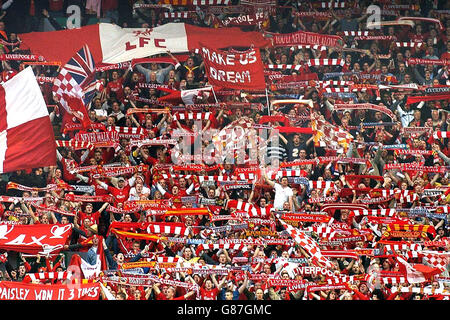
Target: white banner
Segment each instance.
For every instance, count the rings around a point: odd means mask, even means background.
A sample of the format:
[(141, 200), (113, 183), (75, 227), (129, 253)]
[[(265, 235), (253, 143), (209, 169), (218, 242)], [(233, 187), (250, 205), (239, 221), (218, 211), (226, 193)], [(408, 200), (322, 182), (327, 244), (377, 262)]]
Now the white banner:
[(174, 53), (188, 52), (188, 42), (185, 27), (183, 23), (170, 23), (153, 28), (122, 28), (117, 25), (102, 23), (99, 26), (99, 31), (101, 46), (103, 57), (103, 63), (108, 63), (112, 64), (127, 61), (138, 58), (142, 58), (170, 51)]

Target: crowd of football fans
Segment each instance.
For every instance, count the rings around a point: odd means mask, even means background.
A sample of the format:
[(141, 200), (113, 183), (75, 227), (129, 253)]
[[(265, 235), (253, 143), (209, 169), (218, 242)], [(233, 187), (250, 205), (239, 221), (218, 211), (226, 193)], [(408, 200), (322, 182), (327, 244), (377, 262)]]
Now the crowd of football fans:
[[(108, 290), (118, 299), (144, 300), (153, 299), (195, 299), (298, 300), (445, 299), (448, 294), (448, 253), (450, 248), (448, 221), (450, 146), (448, 137), (435, 137), (435, 132), (449, 132), (449, 99), (407, 103), (408, 96), (419, 95), (420, 90), (404, 89), (409, 86), (449, 88), (448, 64), (407, 64), (409, 58), (450, 60), (450, 28), (448, 3), (422, 1), (419, 10), (396, 9), (398, 16), (382, 15), (382, 21), (391, 21), (403, 16), (438, 18), (442, 25), (427, 21), (415, 21), (414, 26), (392, 25), (371, 31), (376, 35), (395, 35), (387, 40), (357, 40), (348, 32), (366, 30), (367, 8), (370, 4), (387, 5), (387, 1), (345, 1), (347, 7), (332, 9), (313, 8), (317, 12), (331, 12), (328, 18), (300, 17), (293, 13), (313, 10), (309, 2), (278, 1), (276, 9), (262, 27), (246, 26), (242, 29), (276, 33), (291, 33), (299, 30), (343, 36), (343, 48), (315, 48), (277, 47), (260, 50), (264, 65), (303, 65), (296, 69), (267, 70), (270, 76), (317, 74), (318, 79), (304, 86), (278, 87), (275, 78), (266, 77), (268, 88), (266, 92), (240, 92), (195, 97), (195, 105), (210, 104), (196, 113), (209, 112), (212, 116), (201, 120), (201, 130), (218, 132), (235, 124), (258, 124), (262, 116), (285, 116), (290, 127), (311, 128), (311, 113), (318, 113), (333, 126), (349, 132), (354, 138), (344, 151), (318, 144), (312, 134), (269, 131), (256, 166), (244, 161), (237, 163), (197, 163), (180, 161), (184, 152), (173, 145), (130, 145), (130, 138), (122, 137), (116, 146), (87, 149), (57, 148), (58, 166), (1, 174), (0, 195), (17, 197), (42, 197), (38, 202), (18, 201), (0, 203), (1, 220), (22, 224), (72, 224), (71, 240), (60, 254), (32, 257), (10, 251), (1, 253), (1, 280), (22, 281), (27, 273), (67, 270), (72, 253), (90, 256), (85, 240), (99, 234), (108, 262), (105, 274), (120, 268), (126, 275), (125, 263), (175, 259), (177, 269), (146, 267), (131, 269), (140, 274), (152, 274), (189, 284), (183, 287), (158, 283), (146, 286), (120, 284), (106, 281)], [(173, 139), (190, 145), (189, 151), (194, 154), (214, 143), (210, 140), (194, 144), (199, 122), (191, 119), (173, 118), (179, 110), (191, 110), (182, 103), (169, 112), (157, 99), (168, 94), (161, 87), (178, 90), (200, 89), (209, 86), (201, 56), (197, 54), (174, 55), (170, 52), (163, 56), (173, 57), (175, 64), (139, 64), (134, 67), (96, 72), (96, 78), (102, 82), (88, 107), (90, 121), (107, 129), (119, 127), (140, 128), (147, 139)], [(66, 29), (62, 21), (70, 4), (81, 6), (82, 24), (100, 22), (115, 23), (123, 27), (153, 28), (169, 22), (183, 22), (211, 28), (217, 27), (206, 9), (172, 6), (172, 11), (195, 11), (189, 18), (166, 18), (167, 8), (154, 6), (133, 9), (134, 3), (157, 4), (149, 1), (22, 1), (2, 1), (0, 38), (11, 45), (2, 45), (2, 53), (24, 53), (16, 42), (18, 33)], [(446, 256), (447, 264), (439, 275), (415, 284), (407, 281), (390, 283), (370, 276), (376, 273), (397, 274), (401, 268), (394, 251), (379, 244), (384, 239), (388, 223), (378, 223), (366, 216), (355, 216), (350, 204), (367, 204), (367, 210), (429, 208), (428, 215), (395, 216), (410, 225), (432, 225), (436, 232), (421, 238), (394, 238), (399, 242), (421, 243), (423, 250), (435, 250)], [(350, 277), (346, 285), (333, 287), (326, 273), (306, 273), (302, 267), (311, 266), (311, 253), (292, 242), (280, 220), (284, 214), (330, 215), (335, 232), (342, 231), (347, 242), (327, 236), (314, 229), (318, 222), (290, 221), (295, 227), (306, 232), (322, 250), (340, 250), (358, 253), (357, 257), (330, 257), (332, 274)], [(174, 224), (188, 228), (188, 234), (156, 234), (162, 238), (149, 240), (122, 236), (111, 231), (111, 225), (135, 233), (139, 224), (147, 222)], [(39, 81), (54, 127), (55, 139), (69, 141), (78, 131), (64, 130), (57, 100), (52, 96), (52, 83)], [(148, 203), (152, 201), (167, 209), (207, 208), (210, 214), (155, 214), (151, 207), (129, 207), (133, 201)], [(143, 167), (141, 172), (108, 177), (77, 169), (89, 166), (112, 168), (116, 166)], [(315, 84), (329, 79), (371, 86), (366, 90), (331, 92)], [(385, 105), (394, 115), (393, 119), (376, 109), (336, 110), (333, 105), (346, 102)], [(39, 190), (53, 184), (85, 186), (88, 193), (61, 189), (45, 191), (7, 188), (9, 181)], [(22, 61), (2, 60), (2, 82), (21, 70)], [(314, 58), (345, 59), (344, 66), (308, 66), (302, 62)], [(111, 202), (71, 201), (67, 194), (98, 196), (111, 195)], [(36, 76), (55, 77), (59, 71), (58, 66), (33, 65)], [(244, 172), (257, 172), (257, 177), (229, 185), (215, 177), (237, 177)], [(281, 168), (301, 172), (296, 177), (276, 176), (279, 165), (298, 161), (298, 165)], [(284, 285), (270, 278), (324, 287), (316, 291)], [(313, 106), (297, 103), (272, 106), (269, 102), (284, 99), (312, 100)], [(205, 245), (231, 239), (237, 240), (230, 247), (210, 248)], [(392, 190), (394, 195), (378, 202), (375, 190)], [(216, 102), (242, 102), (243, 108), (225, 108)], [(326, 210), (327, 202), (349, 204), (348, 208)], [(413, 164), (445, 169), (427, 172), (414, 169)], [(365, 161), (319, 161), (336, 156)], [(408, 261), (433, 266), (421, 257), (413, 257)], [(389, 164), (406, 164), (403, 168), (385, 169)], [(246, 160), (256, 150), (245, 146)], [(396, 42), (422, 44), (404, 47), (397, 46)], [(412, 201), (398, 194), (410, 190)], [(286, 126), (272, 119), (271, 127)], [(244, 239), (250, 240), (245, 246), (234, 247)], [(152, 88), (141, 87), (140, 83), (155, 84)], [(224, 13), (214, 17), (220, 20), (228, 15)], [(149, 112), (128, 111), (148, 108)], [(419, 151), (413, 154), (398, 149)], [(423, 242), (440, 244), (428, 247)], [(278, 243), (267, 239), (285, 239)], [(349, 235), (360, 235), (357, 241)]]

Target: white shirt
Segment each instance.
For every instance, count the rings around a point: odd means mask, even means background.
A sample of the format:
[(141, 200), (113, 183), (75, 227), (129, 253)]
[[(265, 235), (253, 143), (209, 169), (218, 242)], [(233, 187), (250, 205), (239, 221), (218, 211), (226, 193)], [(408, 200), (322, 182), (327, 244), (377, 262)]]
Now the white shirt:
[(397, 110), (403, 127), (408, 127), (409, 123), (413, 120), (414, 120), (414, 110), (412, 110), (406, 111), (401, 108), (399, 104), (397, 107)]
[(141, 194), (145, 194), (149, 195), (150, 194), (150, 190), (148, 187), (144, 186), (143, 187), (141, 193), (139, 194), (136, 190), (135, 186), (130, 189), (128, 201), (136, 200), (140, 200), (140, 194)]
[(278, 210), (282, 210), (283, 208), (284, 203), (288, 201), (290, 196), (293, 196), (293, 192), (291, 188), (289, 187), (285, 187), (283, 188), (280, 184), (276, 183), (275, 183), (274, 187), (275, 191), (274, 205), (274, 209)]

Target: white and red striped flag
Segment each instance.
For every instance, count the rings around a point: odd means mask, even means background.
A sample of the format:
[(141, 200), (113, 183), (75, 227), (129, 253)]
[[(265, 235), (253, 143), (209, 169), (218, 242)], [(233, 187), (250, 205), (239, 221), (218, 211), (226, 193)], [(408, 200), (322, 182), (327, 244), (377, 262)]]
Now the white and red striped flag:
[(183, 104), (189, 105), (198, 103), (200, 100), (201, 102), (208, 101), (213, 101), (210, 99), (214, 96), (213, 93), (213, 87), (205, 87), (203, 88), (194, 89), (178, 90), (174, 90), (172, 89), (162, 90), (170, 93), (166, 95), (159, 98), (158, 99), (159, 102), (166, 102), (174, 104), (185, 103)]
[(302, 231), (290, 225), (279, 219), (279, 221), (295, 242), (301, 246), (311, 257), (311, 260), (314, 265), (322, 265), (328, 268), (333, 268), (333, 263), (326, 258), (326, 257), (322, 255), (321, 251), (317, 243)]
[(46, 104), (41, 92), (32, 68), (28, 67), (0, 86), (0, 173), (56, 165), (56, 147), (54, 135)]
[(412, 284), (425, 282), (431, 280), (432, 277), (443, 272), (444, 271), (440, 268), (427, 266), (427, 265), (417, 263), (413, 264), (408, 263), (404, 258), (400, 256), (396, 256), (396, 258), (399, 263), (399, 271), (406, 276), (408, 282)]

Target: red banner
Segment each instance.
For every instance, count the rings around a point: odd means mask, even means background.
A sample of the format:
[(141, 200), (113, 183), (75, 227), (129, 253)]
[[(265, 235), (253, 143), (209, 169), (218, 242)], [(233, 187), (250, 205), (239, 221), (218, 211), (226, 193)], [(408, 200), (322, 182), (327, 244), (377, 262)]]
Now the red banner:
[(266, 13), (262, 12), (256, 12), (252, 14), (246, 14), (240, 15), (236, 17), (228, 17), (223, 20), (222, 19), (222, 24), (227, 27), (230, 26), (253, 26), (257, 24), (258, 28), (262, 28), (263, 24), (267, 23), (269, 18), (267, 12)]
[(60, 251), (66, 243), (71, 234), (71, 225), (49, 224), (37, 224), (33, 225), (0, 225), (0, 249), (10, 251), (8, 250), (30, 254), (56, 253)]
[(297, 32), (286, 34), (270, 34), (273, 36), (272, 40), (273, 46), (285, 46), (308, 45), (315, 45), (320, 46), (335, 47), (339, 46), (342, 42), (342, 37), (333, 35), (325, 35), (311, 32), (297, 31)]
[(50, 286), (45, 284), (35, 284), (18, 282), (0, 281), (0, 300), (99, 300), (101, 288), (99, 283), (74, 284), (68, 285), (61, 285), (55, 284)]
[(434, 94), (423, 96), (408, 96), (407, 98), (406, 105), (412, 104), (424, 101), (430, 101), (445, 100), (449, 100), (450, 98), (450, 94), (446, 93), (448, 94), (442, 93), (444, 94)]
[(119, 133), (115, 131), (109, 131), (105, 132), (96, 132), (82, 133), (80, 132), (75, 135), (74, 140), (78, 141), (89, 142), (93, 144), (97, 147), (104, 146), (111, 146), (118, 142), (119, 138)]
[(281, 218), (286, 221), (295, 221), (312, 222), (316, 222), (327, 223), (330, 221), (331, 217), (327, 215), (317, 214), (302, 214), (288, 213), (284, 213)]
[(253, 48), (246, 51), (228, 51), (216, 50), (201, 46), (200, 53), (204, 59), (205, 68), (209, 83), (214, 86), (218, 86), (226, 88), (249, 90), (257, 90), (266, 88), (264, 74), (264, 70), (259, 51)]
[(442, 66), (450, 65), (450, 60), (446, 59), (440, 59), (442, 60), (434, 59), (430, 59), (412, 58), (408, 58), (407, 61), (408, 64), (414, 64), (433, 65), (444, 65)]

